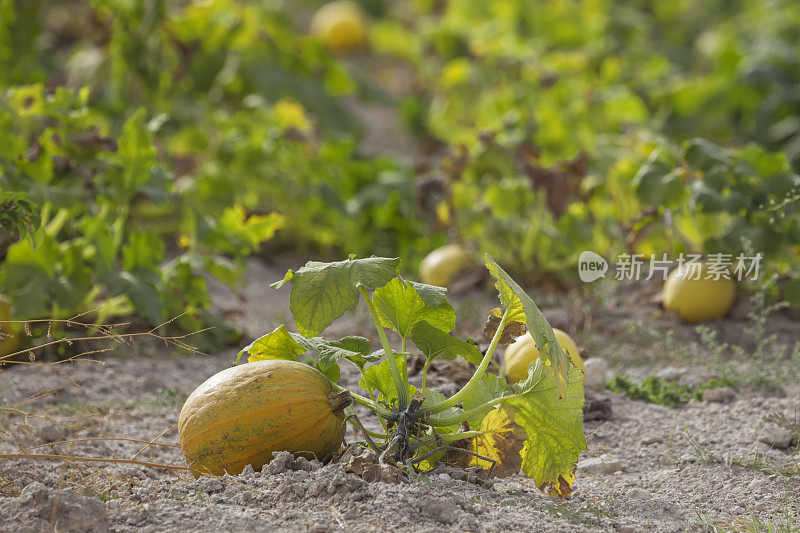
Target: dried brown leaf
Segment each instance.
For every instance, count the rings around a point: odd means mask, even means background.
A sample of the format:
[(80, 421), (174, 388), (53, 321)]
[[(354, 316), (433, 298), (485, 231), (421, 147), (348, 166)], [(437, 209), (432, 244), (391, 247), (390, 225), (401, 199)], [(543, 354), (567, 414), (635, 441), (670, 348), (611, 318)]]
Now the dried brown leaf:
[[(527, 325), (523, 322), (512, 321), (507, 323), (499, 339), (499, 344), (504, 345), (508, 345), (514, 342), (517, 337), (524, 335), (527, 331)], [(483, 332), (486, 337), (492, 339), (496, 333), (501, 321), (502, 312), (498, 309), (495, 309), (490, 312), (484, 327)]]

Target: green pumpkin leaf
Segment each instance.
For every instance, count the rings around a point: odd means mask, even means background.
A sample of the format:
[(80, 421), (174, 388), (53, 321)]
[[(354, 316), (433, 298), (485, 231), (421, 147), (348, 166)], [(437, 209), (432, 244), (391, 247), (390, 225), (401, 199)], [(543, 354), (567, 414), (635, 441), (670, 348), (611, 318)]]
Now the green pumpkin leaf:
[(733, 162), (729, 152), (722, 147), (702, 138), (694, 138), (684, 142), (683, 153), (683, 157), (693, 166), (706, 170), (718, 165), (728, 166)]
[(344, 261), (329, 263), (310, 261), (296, 271), (289, 270), (283, 280), (270, 285), (276, 289), (291, 281), (290, 306), (298, 331), (305, 337), (312, 337), (319, 334), (335, 320), (357, 305), (359, 298), (359, 285), (372, 290), (383, 286), (396, 276), (399, 259), (373, 257), (366, 259), (349, 259)]
[(28, 194), (21, 192), (6, 192), (0, 191), (0, 203), (3, 207), (0, 211), (0, 228), (3, 228), (12, 235), (16, 232), (22, 237), (27, 237), (32, 239), (34, 231), (38, 228), (40, 221), (40, 216), (38, 206), (28, 199)]
[(774, 175), (762, 180), (758, 187), (759, 191), (765, 195), (773, 197), (777, 200), (781, 200), (792, 194), (796, 194), (800, 189), (800, 176), (789, 174)]
[(244, 207), (240, 205), (235, 205), (224, 210), (216, 221), (216, 225), (207, 238), (216, 248), (231, 253), (252, 253), (258, 250), (260, 244), (272, 238), (276, 231), (284, 225), (285, 217), (277, 213), (271, 213), (267, 215), (248, 215)]
[[(451, 331), (455, 326), (455, 313), (452, 307), (442, 298), (438, 298), (438, 294), (426, 289), (424, 285), (418, 284), (425, 295), (425, 299), (419, 294), (417, 288), (409, 282), (397, 278), (390, 281), (384, 286), (375, 290), (373, 301), (383, 325), (399, 333), (402, 338), (408, 338), (412, 333), (414, 325), (423, 320), (443, 331)], [(429, 304), (437, 304), (434, 308)]]
[(385, 349), (381, 348), (372, 352), (364, 357), (370, 362), (375, 362), (380, 361), (386, 357)]
[(501, 302), (507, 309), (509, 321), (519, 321), (520, 315), (524, 315), (526, 324), (536, 344), (540, 349), (540, 357), (551, 364), (557, 377), (558, 395), (563, 398), (567, 394), (568, 374), (570, 367), (569, 360), (556, 339), (552, 328), (534, 302), (516, 282), (489, 256), (485, 255), (486, 266), (490, 273), (496, 280), (495, 285), (498, 291)]
[[(383, 402), (389, 405), (396, 405), (399, 400), (399, 395), (391, 375), (388, 360), (384, 359), (380, 364), (374, 365), (367, 368), (364, 372), (362, 378), (358, 381), (361, 388), (369, 392), (378, 391), (379, 395), (378, 399)], [(402, 367), (404, 360), (404, 354), (398, 353), (394, 354), (398, 367)], [(415, 386), (408, 384), (408, 397), (411, 398), (417, 391)]]
[[(562, 400), (557, 397), (555, 375), (551, 367), (538, 359), (530, 368), (528, 379), (515, 387), (514, 396), (503, 401), (498, 407), (486, 409), (481, 419), (470, 421), (471, 429), (479, 428), (482, 434), (469, 440), (469, 450), (491, 460), (471, 456), (464, 466), (479, 466), (499, 476), (515, 475), (521, 468), (526, 477), (533, 478), (539, 488), (550, 495), (563, 498), (570, 494), (578, 458), (586, 446), (583, 430), (583, 373), (573, 365), (571, 372), (567, 394)], [(481, 383), (480, 390), (463, 402), (466, 410), (508, 394), (508, 386), (490, 378)]]
[(309, 350), (318, 354), (318, 368), (327, 368), (335, 364), (342, 359), (364, 358), (364, 354), (359, 351), (354, 351), (342, 346), (351, 345), (351, 341), (342, 342), (336, 341), (330, 342), (323, 338), (319, 337), (314, 337), (309, 339), (305, 338), (298, 334), (291, 334), (294, 339)]
[(411, 340), (426, 356), (430, 360), (440, 357), (451, 360), (460, 355), (466, 360), (476, 365), (480, 364), (483, 356), (476, 345), (456, 338), (423, 320), (416, 323), (411, 333)]
[(240, 351), (237, 356), (236, 363), (237, 365), (243, 356), (247, 358), (248, 362), (252, 362), (261, 360), (278, 359), (297, 361), (299, 356), (307, 352), (307, 348), (297, 342), (293, 337), (286, 329), (285, 325), (281, 325), (273, 331), (255, 340), (249, 345)]
[(164, 307), (159, 293), (158, 276), (154, 272), (141, 268), (136, 268), (131, 271), (123, 271), (108, 277), (115, 278), (115, 284), (119, 285), (138, 311), (149, 319), (151, 323), (160, 324), (165, 320)]
[(319, 364), (319, 360), (315, 362), (312, 357), (304, 361), (307, 364), (315, 368), (328, 378), (332, 383), (338, 383), (341, 376), (341, 372), (338, 364), (332, 364), (328, 366), (323, 366)]
[[(484, 373), (467, 396), (462, 401), (462, 405), (465, 412), (479, 407), (493, 400), (503, 397), (511, 392), (510, 388), (506, 380), (496, 375)], [(494, 406), (489, 406), (470, 416), (468, 420), (471, 429), (476, 429), (480, 427), (481, 422), (488, 413), (494, 409)]]
[(669, 168), (666, 164), (660, 161), (644, 164), (634, 178), (632, 182), (638, 197), (645, 202), (656, 205), (666, 205), (671, 206), (683, 199), (685, 192), (685, 186), (678, 172)]
[(333, 346), (338, 347), (363, 356), (368, 356), (372, 351), (372, 344), (369, 339), (359, 336), (346, 336), (337, 340), (328, 342)]
[(297, 361), (299, 356), (309, 352), (316, 354), (316, 358), (306, 358), (303, 362), (318, 369), (335, 383), (339, 378), (338, 360), (348, 359), (362, 369), (365, 363), (374, 359), (370, 353), (371, 345), (368, 339), (362, 337), (350, 336), (334, 341), (328, 341), (320, 337), (306, 338), (299, 334), (287, 331), (283, 324), (271, 332), (261, 337), (239, 352), (237, 359), (237, 364), (242, 356), (246, 356), (249, 362), (272, 359), (281, 359)]
[(152, 135), (147, 128), (147, 111), (143, 108), (138, 108), (125, 123), (118, 141), (118, 149), (116, 155), (116, 159), (119, 165), (123, 169), (122, 180), (126, 188), (125, 194), (129, 194), (146, 184), (154, 177), (155, 171), (158, 167), (157, 162), (157, 151), (152, 142)]
[(526, 431), (527, 437), (522, 453), (522, 470), (526, 476), (532, 478), (541, 490), (557, 497), (564, 497), (570, 494), (576, 466), (580, 454), (587, 446), (583, 430), (583, 415), (582, 408), (584, 403), (583, 372), (575, 366), (571, 366), (567, 391), (561, 398), (557, 397), (557, 381), (552, 367), (538, 360), (531, 369), (528, 380), (517, 388), (518, 396), (504, 401), (503, 404), (514, 408), (514, 421)]
[(436, 309), (443, 304), (447, 303), (446, 298), (447, 289), (442, 287), (406, 280), (406, 283), (410, 284), (415, 290), (426, 306), (432, 309)]

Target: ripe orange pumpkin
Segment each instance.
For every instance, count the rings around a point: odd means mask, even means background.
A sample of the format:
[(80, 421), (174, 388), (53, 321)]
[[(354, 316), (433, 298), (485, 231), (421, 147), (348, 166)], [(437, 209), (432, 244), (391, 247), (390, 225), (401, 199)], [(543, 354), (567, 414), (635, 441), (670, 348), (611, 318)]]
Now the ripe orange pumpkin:
[(181, 449), (192, 472), (196, 477), (205, 474), (220, 475), (226, 472), (231, 475), (240, 474), (247, 464), (258, 470), (272, 459), (274, 451), (287, 451), (322, 460), (339, 449), (341, 442), (340, 430), (344, 419), (343, 408), (350, 402), (340, 402), (329, 381), (313, 367), (294, 361), (269, 360), (248, 363), (219, 372), (200, 385), (187, 399), (180, 413), (178, 425)]

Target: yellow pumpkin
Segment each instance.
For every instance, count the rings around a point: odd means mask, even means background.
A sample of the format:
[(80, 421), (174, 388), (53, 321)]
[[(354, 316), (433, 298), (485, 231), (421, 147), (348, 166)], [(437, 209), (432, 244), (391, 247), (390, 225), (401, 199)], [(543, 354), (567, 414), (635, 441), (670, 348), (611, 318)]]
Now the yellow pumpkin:
[(663, 306), (665, 310), (676, 311), (683, 321), (693, 323), (716, 319), (725, 316), (730, 310), (734, 302), (736, 294), (736, 283), (730, 279), (705, 279), (709, 271), (707, 263), (700, 263), (698, 268), (683, 265), (672, 271), (666, 280), (663, 291)]
[(273, 458), (272, 452), (287, 451), (322, 460), (338, 450), (341, 445), (340, 431), (344, 420), (343, 405), (336, 405), (337, 396), (328, 380), (314, 368), (296, 361), (268, 360), (248, 363), (219, 372), (200, 385), (187, 399), (180, 413), (178, 426), (181, 449), (194, 476), (206, 474), (220, 475), (226, 472), (232, 475), (239, 474), (247, 464), (258, 470)]
[(21, 346), (22, 342), (19, 334), (10, 322), (11, 318), (10, 308), (9, 304), (5, 298), (0, 297), (0, 357), (16, 352)]
[(364, 46), (367, 39), (367, 32), (368, 20), (366, 15), (357, 3), (347, 0), (336, 0), (323, 5), (315, 13), (310, 24), (310, 32), (319, 38), (327, 48), (334, 52), (348, 52), (356, 50)]
[(450, 244), (439, 248), (429, 253), (423, 260), (419, 268), (419, 277), (421, 282), (427, 284), (445, 287), (461, 272), (475, 266), (474, 260), (464, 247), (458, 244)]
[[(513, 383), (521, 381), (527, 378), (529, 365), (539, 357), (539, 351), (530, 333), (530, 331), (517, 338), (506, 350), (504, 358), (505, 362), (505, 369), (508, 380)], [(574, 364), (583, 370), (584, 366), (580, 355), (580, 351), (574, 340), (565, 332), (557, 328), (553, 328), (556, 339), (560, 345), (567, 353)]]

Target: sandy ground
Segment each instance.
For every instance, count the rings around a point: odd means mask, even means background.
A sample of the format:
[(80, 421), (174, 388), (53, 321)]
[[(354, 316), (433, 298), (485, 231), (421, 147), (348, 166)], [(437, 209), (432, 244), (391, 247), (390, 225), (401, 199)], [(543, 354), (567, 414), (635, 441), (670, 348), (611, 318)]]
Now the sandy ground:
[[(478, 486), (441, 472), (407, 484), (367, 483), (335, 464), (325, 466), (284, 457), (261, 472), (196, 480), (184, 473), (133, 464), (18, 460), (0, 460), (0, 531), (363, 531), (403, 529), (409, 531), (704, 531), (704, 523), (742, 528), (755, 521), (800, 528), (800, 460), (796, 443), (782, 443), (765, 417), (778, 410), (792, 419), (800, 409), (800, 385), (791, 382), (772, 392), (745, 388), (673, 408), (632, 400), (606, 392), (594, 393), (611, 400), (612, 418), (584, 423), (590, 449), (583, 454), (571, 499), (562, 501), (543, 495), (523, 476), (496, 481), (493, 486)], [(234, 362), (236, 349), (211, 356), (177, 355), (164, 348), (147, 344), (122, 347), (103, 359), (105, 364), (73, 363), (58, 367), (78, 385), (73, 385), (52, 368), (17, 365), (0, 371), (0, 453), (13, 453), (47, 443), (28, 452), (129, 460), (143, 448), (141, 441), (150, 441), (176, 424), (183, 399), (203, 380)], [(573, 331), (581, 344), (610, 361), (614, 370), (640, 376), (675, 365), (676, 380), (698, 375), (682, 354), (670, 352), (622, 325), (624, 316), (656, 321), (688, 344), (696, 341), (692, 328), (681, 326), (648, 304), (630, 310), (631, 291), (610, 289), (609, 297), (588, 307), (576, 295), (540, 301), (554, 325)], [(281, 277), (285, 268), (251, 261), (243, 291), (238, 296), (214, 285), (214, 304), (252, 338), (289, 319), (287, 292), (270, 290), (266, 284)], [(464, 333), (477, 337), (480, 313), (493, 305), (489, 290), (456, 297), (458, 311), (467, 318)], [(152, 446), (136, 458), (149, 463), (184, 465), (173, 429), (158, 441), (173, 446)], [(747, 313), (739, 309), (731, 318), (714, 325), (725, 341), (738, 342)], [(370, 333), (365, 316), (356, 314), (333, 324), (334, 333)], [(797, 320), (786, 317), (772, 321), (778, 341), (794, 341), (800, 332)], [(440, 366), (435, 382), (443, 391), (464, 377), (463, 370)], [(355, 376), (347, 373), (344, 385), (352, 385)]]

